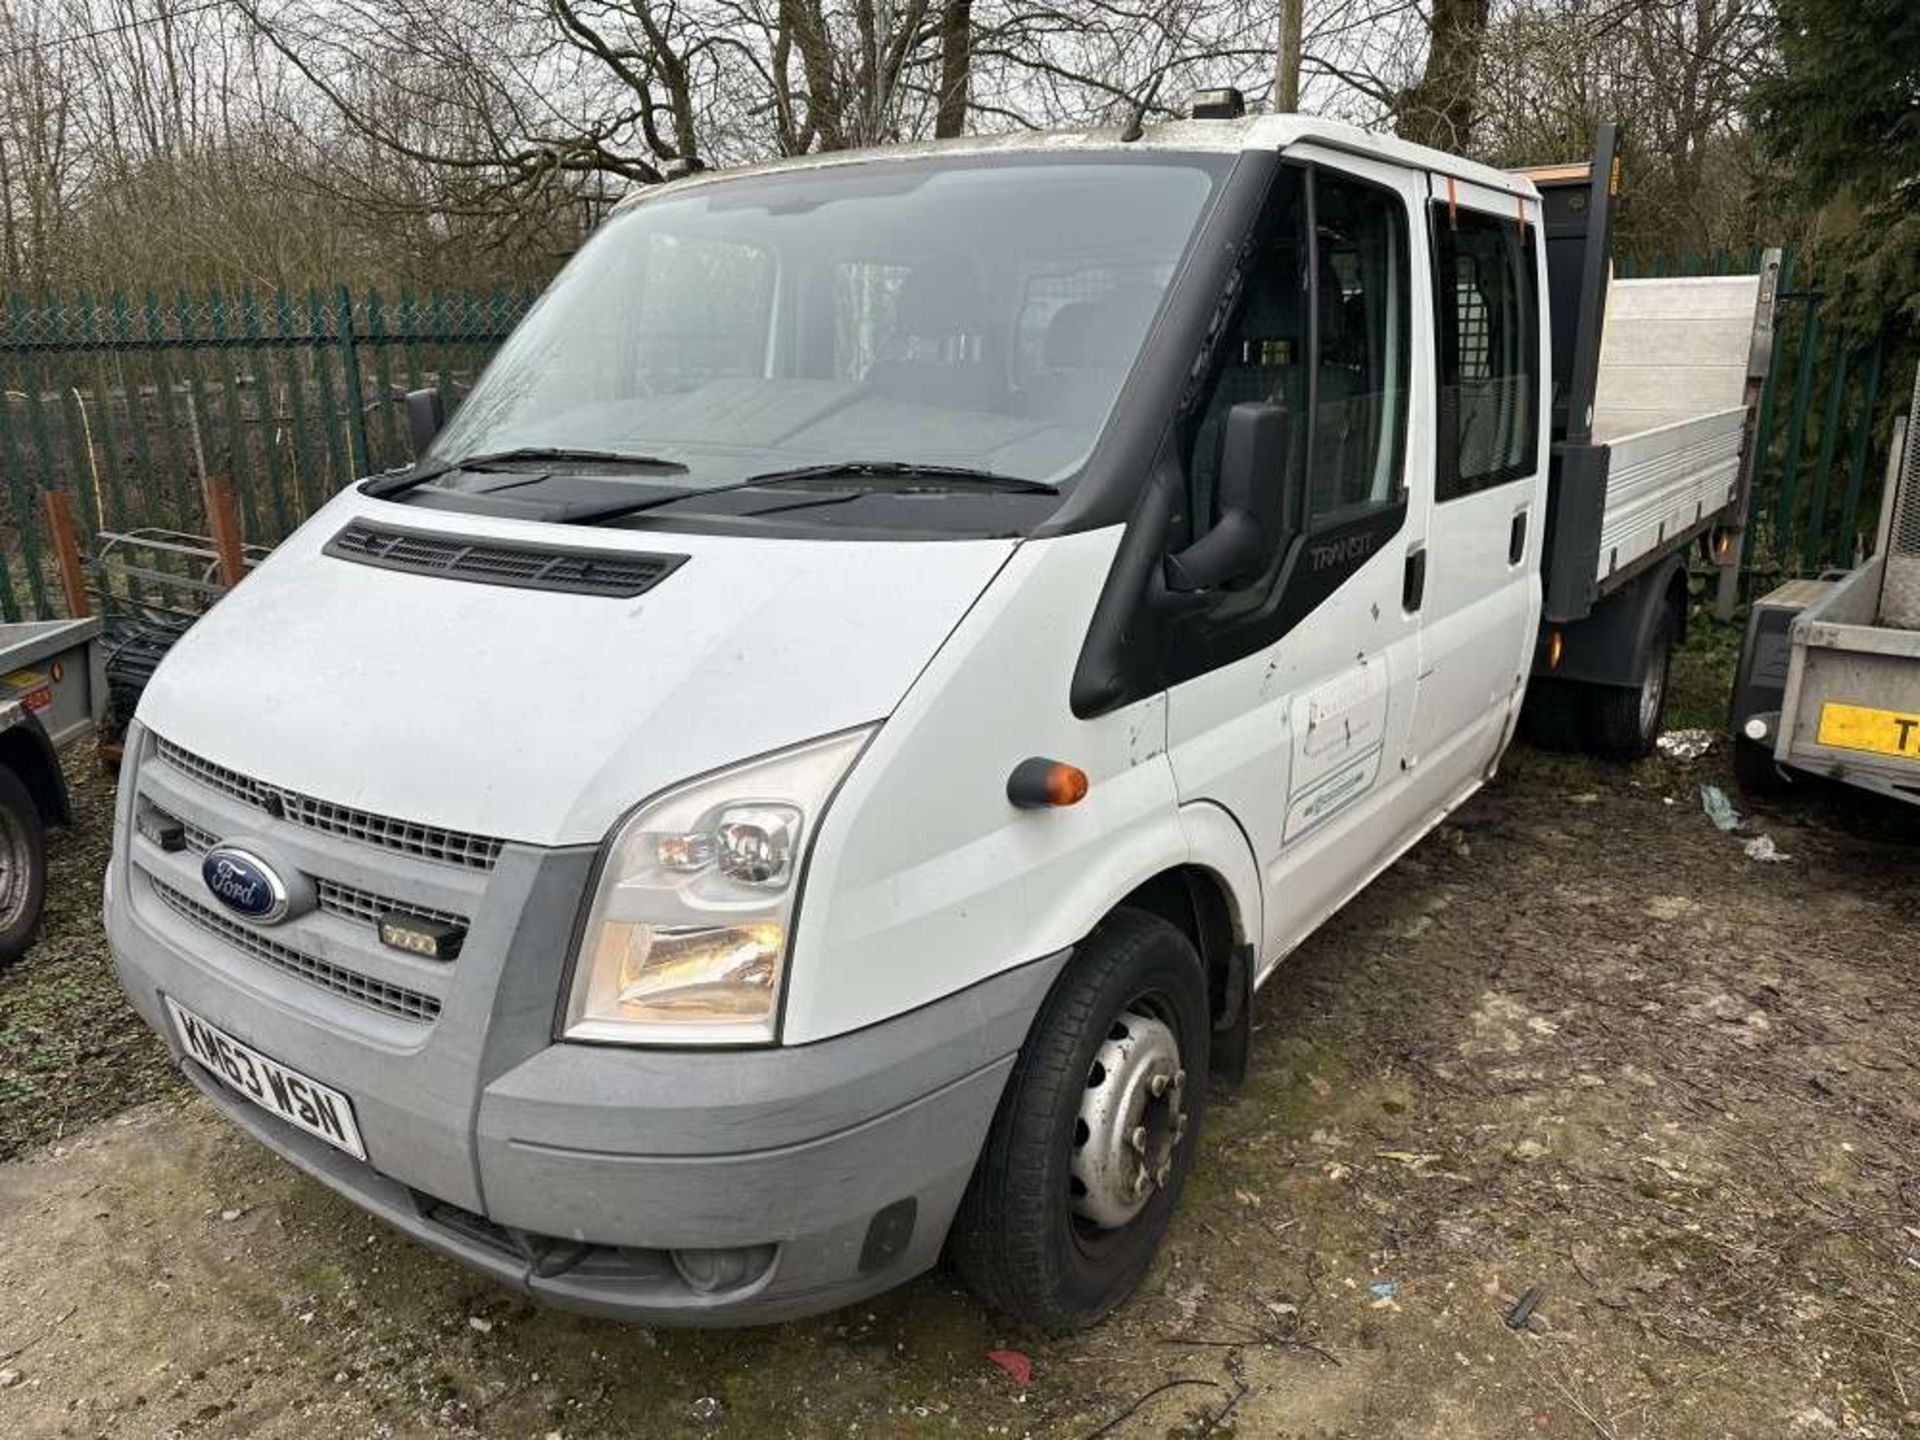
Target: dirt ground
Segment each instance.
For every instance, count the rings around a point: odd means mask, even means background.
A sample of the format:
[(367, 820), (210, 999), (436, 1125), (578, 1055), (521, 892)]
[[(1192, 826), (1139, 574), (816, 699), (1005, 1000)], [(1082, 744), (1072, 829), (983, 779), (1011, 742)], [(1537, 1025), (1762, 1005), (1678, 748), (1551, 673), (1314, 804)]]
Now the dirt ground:
[[(0, 1146), (20, 1158), (0, 1165), (0, 1436), (718, 1435), (1872, 1437), (1920, 1440), (1920, 858), (1910, 839), (1859, 834), (1831, 804), (1760, 809), (1742, 837), (1719, 834), (1701, 812), (1697, 784), (1728, 781), (1723, 742), (1703, 759), (1617, 769), (1516, 749), (1499, 781), (1338, 916), (1264, 990), (1251, 1080), (1210, 1115), (1204, 1153), (1162, 1261), (1138, 1299), (1088, 1335), (1052, 1340), (985, 1312), (940, 1274), (852, 1311), (755, 1333), (648, 1332), (540, 1310), (400, 1240), (236, 1134), (172, 1081), (102, 980), (84, 843), (63, 860), (63, 884), (86, 885), (40, 951), (0, 983)], [(1767, 865), (1745, 857), (1741, 840), (1764, 831), (1791, 860)], [(985, 1358), (995, 1348), (1031, 1358), (1024, 1385)], [(1536, 1301), (1524, 1326), (1508, 1322), (1523, 1295)]]

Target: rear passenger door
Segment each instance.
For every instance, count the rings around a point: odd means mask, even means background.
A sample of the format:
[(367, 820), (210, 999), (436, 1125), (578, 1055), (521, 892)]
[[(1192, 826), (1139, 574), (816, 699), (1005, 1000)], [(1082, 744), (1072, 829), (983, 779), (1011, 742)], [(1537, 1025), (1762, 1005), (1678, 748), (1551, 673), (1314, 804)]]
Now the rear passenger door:
[(1407, 763), (1424, 774), (1423, 792), (1451, 796), (1475, 782), (1492, 762), (1521, 696), (1530, 664), (1539, 612), (1538, 555), (1544, 522), (1546, 398), (1544, 391), (1537, 204), (1514, 195), (1439, 176), (1432, 177), (1425, 219), (1430, 248), (1435, 319), (1431, 359), (1436, 392), (1434, 486), (1420, 607), (1422, 668)]

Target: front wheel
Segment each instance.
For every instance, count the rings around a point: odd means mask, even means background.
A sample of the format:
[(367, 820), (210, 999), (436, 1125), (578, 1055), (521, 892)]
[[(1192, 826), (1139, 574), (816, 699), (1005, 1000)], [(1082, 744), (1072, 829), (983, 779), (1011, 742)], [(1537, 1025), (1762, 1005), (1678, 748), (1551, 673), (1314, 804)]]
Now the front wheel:
[(1050, 994), (1014, 1067), (955, 1224), (950, 1253), (960, 1276), (990, 1305), (1054, 1331), (1084, 1327), (1106, 1315), (1135, 1289), (1158, 1250), (1193, 1158), (1206, 1098), (1210, 1020), (1206, 979), (1198, 953), (1178, 928), (1146, 912), (1121, 909), (1096, 926)]
[(34, 800), (25, 783), (9, 768), (0, 764), (0, 969), (5, 969), (25, 953), (38, 929), (45, 897), (46, 863), (43, 823)]

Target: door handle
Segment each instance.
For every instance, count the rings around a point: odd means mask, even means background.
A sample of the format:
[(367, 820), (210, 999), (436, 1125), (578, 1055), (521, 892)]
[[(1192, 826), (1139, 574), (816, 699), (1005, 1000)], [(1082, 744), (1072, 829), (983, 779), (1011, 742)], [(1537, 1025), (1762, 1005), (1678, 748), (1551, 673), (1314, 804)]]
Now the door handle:
[(1406, 558), (1403, 582), (1403, 608), (1408, 614), (1419, 611), (1423, 602), (1426, 573), (1427, 551), (1422, 547), (1410, 551)]
[(1526, 544), (1527, 524), (1527, 512), (1523, 510), (1514, 515), (1510, 529), (1509, 552), (1509, 565), (1518, 565), (1524, 557)]

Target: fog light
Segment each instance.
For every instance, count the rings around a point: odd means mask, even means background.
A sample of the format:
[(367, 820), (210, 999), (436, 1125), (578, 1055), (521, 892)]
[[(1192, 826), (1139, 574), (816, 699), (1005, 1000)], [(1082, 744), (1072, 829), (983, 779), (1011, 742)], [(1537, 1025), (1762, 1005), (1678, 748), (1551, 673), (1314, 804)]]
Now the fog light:
[(1748, 719), (1743, 727), (1746, 737), (1757, 742), (1767, 740), (1769, 732), (1769, 727), (1765, 718), (1761, 716), (1755, 716)]
[(380, 941), (389, 947), (436, 960), (450, 960), (457, 957), (466, 932), (465, 927), (456, 923), (395, 912), (380, 915), (376, 924)]
[(712, 1249), (673, 1249), (670, 1258), (677, 1272), (690, 1289), (700, 1294), (713, 1294), (738, 1289), (757, 1281), (770, 1269), (776, 1252), (774, 1244), (747, 1247)]
[(153, 806), (143, 803), (136, 817), (136, 828), (141, 835), (164, 852), (177, 853), (186, 847), (185, 829), (182, 822)]

